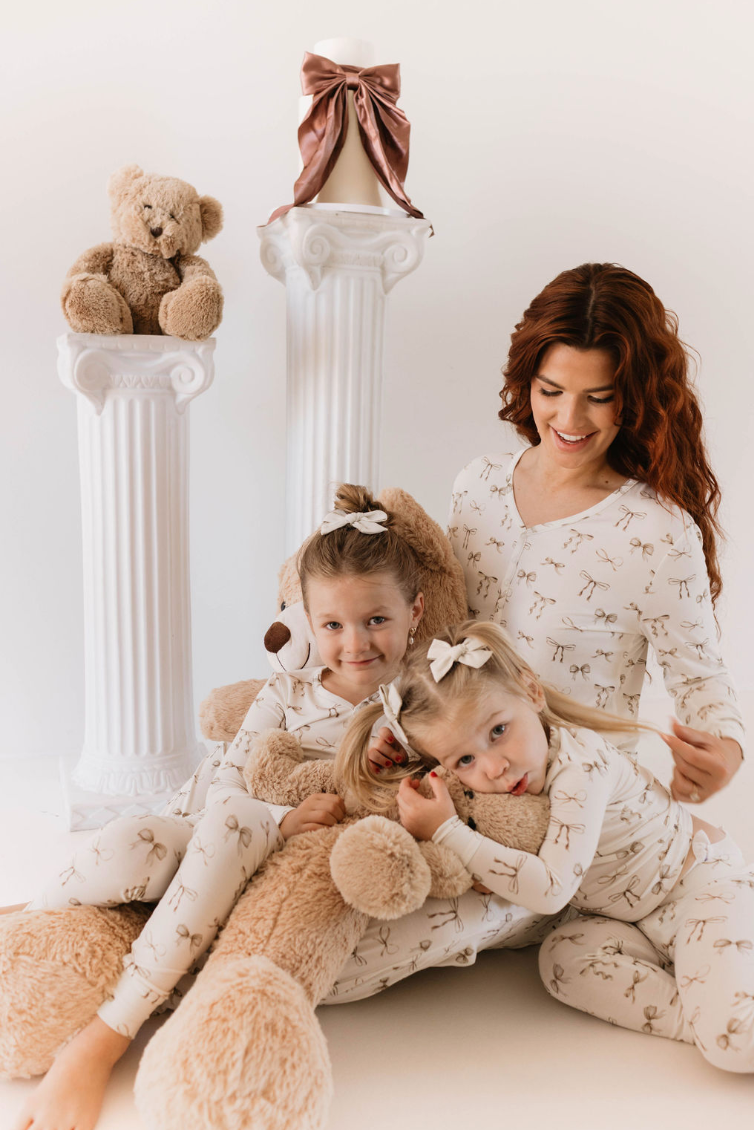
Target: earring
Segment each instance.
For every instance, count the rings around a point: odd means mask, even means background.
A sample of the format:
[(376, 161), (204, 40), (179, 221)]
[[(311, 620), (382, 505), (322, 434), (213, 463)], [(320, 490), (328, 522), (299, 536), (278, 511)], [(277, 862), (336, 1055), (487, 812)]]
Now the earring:
[(409, 647), (415, 643), (416, 626), (412, 626), (409, 630), (409, 637), (408, 641)]

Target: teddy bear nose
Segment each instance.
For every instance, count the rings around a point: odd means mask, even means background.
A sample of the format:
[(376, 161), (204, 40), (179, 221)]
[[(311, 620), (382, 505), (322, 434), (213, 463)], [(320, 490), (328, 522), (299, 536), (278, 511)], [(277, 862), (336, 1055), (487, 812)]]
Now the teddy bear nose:
[(156, 228), (150, 228), (151, 235), (155, 238), (161, 236), (163, 230), (161, 226)]
[(279, 621), (277, 621), (270, 626), (264, 638), (264, 646), (267, 651), (277, 655), (280, 650), (291, 638), (291, 633), (288, 627)]

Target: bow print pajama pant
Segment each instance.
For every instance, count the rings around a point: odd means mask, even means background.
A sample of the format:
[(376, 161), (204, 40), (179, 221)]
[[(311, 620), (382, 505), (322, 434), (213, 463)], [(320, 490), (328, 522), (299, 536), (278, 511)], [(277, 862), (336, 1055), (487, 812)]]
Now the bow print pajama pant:
[(111, 997), (97, 1013), (112, 1029), (132, 1038), (143, 1022), (172, 995), (176, 1005), (182, 990), (178, 983), (188, 972), (196, 972), (204, 955), (255, 871), (284, 842), (266, 804), (236, 792), (216, 796), (204, 812), (183, 816), (149, 815), (114, 819), (74, 855), (72, 861), (44, 890), (27, 910), (63, 908), (78, 905), (114, 906), (132, 901), (156, 901), (158, 905), (124, 961), (124, 969)]
[(730, 837), (710, 845), (704, 832), (697, 832), (693, 845), (697, 861), (653, 912), (634, 923), (583, 914), (552, 932), (540, 949), (540, 972), (547, 991), (564, 1003), (625, 1028), (695, 1044), (710, 1063), (728, 1072), (754, 1073), (754, 875)]

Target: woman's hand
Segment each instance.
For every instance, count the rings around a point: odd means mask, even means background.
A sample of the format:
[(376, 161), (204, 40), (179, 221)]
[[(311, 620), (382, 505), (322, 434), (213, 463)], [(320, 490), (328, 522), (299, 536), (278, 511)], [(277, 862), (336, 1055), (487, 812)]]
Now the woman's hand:
[(334, 826), (342, 821), (345, 815), (345, 808), (343, 800), (335, 794), (318, 793), (308, 797), (296, 808), (285, 815), (278, 828), (284, 840), (304, 832), (316, 831), (322, 828)]
[(671, 719), (673, 734), (661, 734), (662, 738), (670, 748), (675, 764), (675, 768), (670, 791), (675, 800), (693, 803), (701, 803), (728, 784), (740, 766), (743, 758), (741, 748), (735, 740), (716, 737), (711, 734), (681, 725), (676, 719)]
[(418, 779), (406, 778), (401, 782), (397, 796), (397, 800), (401, 822), (405, 829), (419, 840), (430, 840), (439, 827), (457, 813), (445, 783), (432, 772), (429, 779), (433, 794), (433, 798), (426, 798), (417, 793), (420, 783)]
[(370, 746), (367, 754), (370, 766), (375, 773), (379, 774), (383, 768), (392, 768), (396, 765), (404, 765), (407, 759), (404, 749), (393, 735), (388, 727), (382, 727)]

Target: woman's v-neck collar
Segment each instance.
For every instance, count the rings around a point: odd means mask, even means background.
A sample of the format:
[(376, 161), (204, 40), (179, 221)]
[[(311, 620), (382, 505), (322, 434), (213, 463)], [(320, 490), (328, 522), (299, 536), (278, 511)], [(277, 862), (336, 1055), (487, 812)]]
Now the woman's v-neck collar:
[(627, 479), (625, 483), (596, 504), (584, 510), (562, 518), (530, 526), (525, 525), (518, 509), (513, 482), (513, 477), (516, 465), (522, 456), (529, 448), (523, 448), (514, 455), (507, 476), (510, 487), (510, 503), (514, 519), (522, 531), (532, 531), (562, 527), (596, 515), (612, 504), (636, 485), (637, 480)]

